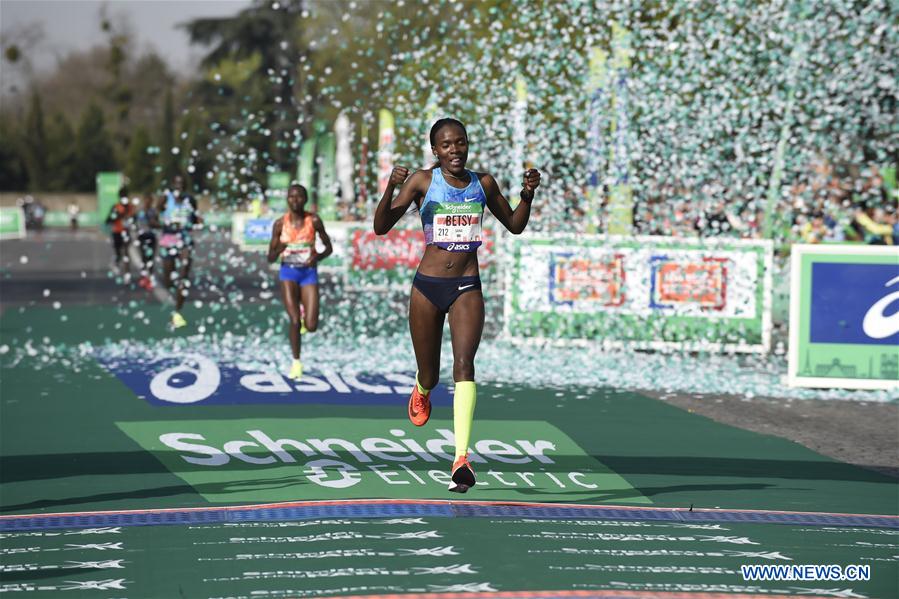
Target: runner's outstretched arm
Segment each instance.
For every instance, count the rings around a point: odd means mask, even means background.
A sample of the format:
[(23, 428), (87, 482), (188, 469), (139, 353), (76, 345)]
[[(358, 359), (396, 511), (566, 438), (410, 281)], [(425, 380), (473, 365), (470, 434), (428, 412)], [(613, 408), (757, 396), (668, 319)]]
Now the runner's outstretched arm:
[(520, 195), (521, 201), (513, 211), (508, 201), (502, 194), (494, 178), (489, 174), (480, 175), (481, 183), (486, 195), (487, 206), (494, 215), (507, 230), (516, 235), (523, 232), (529, 220), (531, 203), (536, 189), (540, 183), (540, 173), (535, 169), (529, 169), (524, 176), (523, 186)]

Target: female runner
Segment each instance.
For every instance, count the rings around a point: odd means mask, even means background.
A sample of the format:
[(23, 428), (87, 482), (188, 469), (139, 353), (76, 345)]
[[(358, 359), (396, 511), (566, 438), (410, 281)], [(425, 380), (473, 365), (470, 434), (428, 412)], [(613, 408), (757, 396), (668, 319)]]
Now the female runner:
[[(439, 119), (430, 130), (430, 143), (437, 162), (432, 168), (415, 172), (407, 181), (408, 169), (395, 167), (374, 216), (374, 232), (379, 235), (387, 234), (414, 201), (419, 209), (427, 247), (412, 284), (409, 312), (410, 329), (418, 370), (408, 405), (408, 415), (413, 424), (421, 426), (428, 422), (431, 410), (429, 392), (438, 384), (442, 335), (444, 320), (448, 314), (453, 354), (455, 459), (451, 471), (450, 491), (464, 493), (475, 484), (475, 476), (468, 457), (471, 428), (476, 400), (474, 359), (482, 334), (485, 311), (476, 251), (481, 244), (481, 226), (484, 207), (487, 206), (500, 223), (513, 234), (520, 234), (527, 225), (534, 193), (540, 182), (540, 173), (532, 168), (525, 173), (519, 205), (513, 210), (492, 175), (466, 170), (469, 142), (465, 126), (456, 119)], [(403, 185), (397, 197), (393, 199), (395, 187)]]
[[(302, 378), (303, 366), (300, 360), (301, 333), (317, 330), (319, 311), (319, 297), (317, 264), (332, 253), (332, 244), (321, 220), (316, 214), (304, 211), (308, 193), (303, 186), (295, 184), (289, 187), (287, 196), (288, 212), (274, 222), (268, 253), (268, 262), (273, 263), (280, 255), (281, 265), (279, 276), (283, 302), (290, 319), (289, 336), (293, 359), (288, 377), (297, 381)], [(317, 233), (326, 249), (318, 254), (315, 247)]]

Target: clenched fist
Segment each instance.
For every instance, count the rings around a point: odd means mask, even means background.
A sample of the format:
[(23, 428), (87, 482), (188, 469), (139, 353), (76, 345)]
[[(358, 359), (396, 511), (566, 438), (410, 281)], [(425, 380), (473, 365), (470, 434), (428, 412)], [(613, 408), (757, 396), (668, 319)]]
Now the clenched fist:
[(532, 194), (540, 184), (541, 174), (537, 169), (528, 169), (524, 175), (523, 186), (523, 190)]
[(524, 174), (522, 190), (521, 191), (520, 196), (522, 200), (530, 202), (534, 197), (534, 192), (539, 185), (541, 176), (539, 171), (536, 169), (528, 169)]
[(392, 171), (389, 180), (389, 184), (394, 186), (398, 186), (403, 184), (409, 174), (409, 170), (407, 168), (400, 166), (395, 166)]

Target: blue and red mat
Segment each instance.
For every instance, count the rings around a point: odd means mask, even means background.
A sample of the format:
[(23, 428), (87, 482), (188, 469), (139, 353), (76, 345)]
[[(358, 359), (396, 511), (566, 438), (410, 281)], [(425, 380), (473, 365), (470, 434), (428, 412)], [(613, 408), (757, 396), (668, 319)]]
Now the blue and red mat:
[[(884, 516), (727, 510), (681, 510), (673, 508), (445, 501), (361, 500), (204, 508), (7, 516), (1, 517), (3, 591), (53, 594), (58, 591), (91, 591), (89, 596), (188, 597), (412, 596), (445, 599), (487, 597), (758, 597), (762, 596), (889, 597), (895, 585), (898, 518)], [(866, 581), (744, 581), (741, 566), (777, 567), (841, 563), (865, 567)]]

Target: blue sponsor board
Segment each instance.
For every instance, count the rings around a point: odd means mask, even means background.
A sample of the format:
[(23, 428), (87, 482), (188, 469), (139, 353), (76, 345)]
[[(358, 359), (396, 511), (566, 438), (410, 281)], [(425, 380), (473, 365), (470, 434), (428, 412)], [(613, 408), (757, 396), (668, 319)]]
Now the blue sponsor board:
[(790, 385), (822, 388), (837, 387), (857, 389), (899, 389), (899, 252), (891, 246), (827, 246), (798, 244), (791, 247), (791, 282), (790, 349), (787, 380)]
[[(414, 375), (409, 373), (355, 374), (333, 370), (308, 371), (299, 382), (291, 380), (280, 372), (237, 364), (219, 364), (200, 354), (190, 354), (177, 359), (165, 359), (148, 362), (135, 359), (130, 361), (99, 359), (100, 363), (120, 380), (139, 397), (156, 406), (199, 405), (227, 405), (260, 403), (281, 404), (388, 405), (404, 410), (415, 381)], [(451, 396), (445, 386), (440, 385), (431, 392), (431, 403), (437, 406), (452, 406)]]
[(874, 345), (899, 345), (899, 333), (894, 323), (899, 317), (899, 285), (890, 285), (899, 275), (899, 264), (880, 264), (816, 262), (812, 264), (811, 283), (809, 340), (813, 343), (844, 343)]
[(268, 218), (260, 218), (256, 219), (250, 219), (245, 222), (244, 229), (244, 243), (252, 245), (268, 244), (271, 238), (274, 219)]

